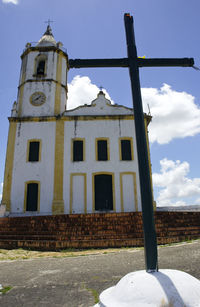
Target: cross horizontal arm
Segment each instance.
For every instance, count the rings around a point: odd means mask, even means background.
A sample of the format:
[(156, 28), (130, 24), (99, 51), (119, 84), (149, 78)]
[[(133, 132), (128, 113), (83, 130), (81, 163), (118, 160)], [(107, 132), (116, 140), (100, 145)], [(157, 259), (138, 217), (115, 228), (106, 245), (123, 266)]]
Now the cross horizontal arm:
[(101, 67), (128, 67), (128, 58), (115, 58), (113, 59), (73, 59), (75, 60), (71, 59), (69, 60), (69, 64), (70, 68), (82, 68)]
[[(70, 68), (82, 68), (103, 67), (129, 67), (129, 59), (127, 58), (116, 58), (112, 59), (71, 59), (69, 60), (69, 64)], [(192, 67), (194, 64), (194, 59), (192, 58), (151, 58), (153, 59), (145, 58), (139, 58), (138, 56), (137, 61), (138, 67)]]
[(150, 58), (137, 58), (137, 62), (139, 67), (192, 67), (194, 64), (194, 59), (192, 58)]

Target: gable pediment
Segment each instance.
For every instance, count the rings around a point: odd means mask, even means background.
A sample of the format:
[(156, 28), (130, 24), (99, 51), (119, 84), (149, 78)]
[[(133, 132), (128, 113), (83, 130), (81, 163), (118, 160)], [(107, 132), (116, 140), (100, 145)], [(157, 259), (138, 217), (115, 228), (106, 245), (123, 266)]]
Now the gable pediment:
[(83, 115), (91, 116), (106, 115), (104, 116), (111, 115), (132, 115), (134, 111), (130, 108), (125, 107), (121, 105), (113, 104), (111, 104), (111, 101), (105, 98), (105, 95), (101, 90), (98, 94), (96, 99), (92, 101), (90, 105), (86, 105), (80, 106), (74, 109), (70, 110), (64, 112), (64, 116), (85, 116)]

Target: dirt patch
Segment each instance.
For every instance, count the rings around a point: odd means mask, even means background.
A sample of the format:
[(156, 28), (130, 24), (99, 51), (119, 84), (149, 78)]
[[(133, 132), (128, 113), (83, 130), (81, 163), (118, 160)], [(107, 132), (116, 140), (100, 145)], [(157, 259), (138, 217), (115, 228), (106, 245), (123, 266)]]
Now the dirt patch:
[(103, 254), (114, 253), (119, 252), (123, 250), (128, 250), (132, 251), (134, 250), (138, 250), (138, 248), (116, 248), (114, 249), (94, 249), (84, 250), (68, 249), (56, 252), (46, 251), (34, 251), (22, 249), (18, 249), (10, 250), (0, 249), (0, 261), (4, 261), (11, 260), (11, 261), (16, 260), (20, 260), (31, 259), (49, 257), (54, 258), (73, 257), (90, 255)]
[[(87, 249), (83, 250), (77, 249), (69, 249), (53, 252), (55, 251), (37, 251), (22, 249), (21, 248), (12, 250), (0, 249), (0, 261), (5, 261), (22, 260), (40, 258), (55, 258), (74, 257), (92, 255), (102, 254), (117, 253), (121, 252), (125, 250), (131, 252), (135, 252), (139, 250), (143, 249), (143, 247), (121, 247), (123, 248), (119, 248), (97, 249)], [(185, 242), (176, 243), (163, 245), (159, 245), (158, 248), (160, 248), (168, 246), (176, 246), (193, 243), (198, 243), (200, 240), (198, 239), (196, 240), (189, 240)]]

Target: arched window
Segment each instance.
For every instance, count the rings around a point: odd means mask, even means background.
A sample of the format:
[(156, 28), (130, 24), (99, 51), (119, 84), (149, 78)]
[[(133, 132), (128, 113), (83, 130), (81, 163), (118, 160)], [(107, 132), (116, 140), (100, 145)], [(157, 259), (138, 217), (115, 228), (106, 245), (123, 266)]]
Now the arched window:
[(46, 75), (47, 63), (47, 56), (44, 54), (39, 54), (35, 59), (35, 66), (34, 75), (37, 76), (44, 76)]
[(45, 60), (41, 60), (38, 62), (37, 69), (37, 75), (44, 75), (45, 73)]

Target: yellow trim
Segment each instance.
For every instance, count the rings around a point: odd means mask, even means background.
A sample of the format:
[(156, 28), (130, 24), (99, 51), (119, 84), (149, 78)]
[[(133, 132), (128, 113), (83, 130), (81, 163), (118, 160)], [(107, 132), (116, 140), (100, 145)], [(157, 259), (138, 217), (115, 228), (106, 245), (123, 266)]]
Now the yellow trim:
[[(41, 161), (41, 152), (42, 140), (40, 139), (30, 139), (28, 140), (27, 141), (27, 151), (26, 158), (26, 162), (31, 162), (33, 163)], [(30, 145), (31, 142), (39, 142), (39, 157), (38, 161), (29, 161), (29, 157)]]
[(28, 184), (33, 183), (37, 183), (38, 185), (38, 197), (37, 208), (37, 212), (40, 212), (40, 181), (36, 181), (33, 180), (25, 182), (24, 197), (24, 212), (27, 212), (26, 208), (27, 198), (27, 188)]
[(66, 53), (57, 47), (55, 46), (38, 46), (32, 47), (32, 46), (28, 48), (23, 52), (22, 56), (21, 54), (21, 59), (22, 59), (31, 52), (47, 52), (52, 51), (57, 53), (61, 53), (63, 57), (65, 57), (67, 60), (67, 66), (69, 70), (68, 55)]
[[(109, 138), (101, 137), (97, 138), (95, 138), (95, 153), (96, 161), (103, 162), (109, 161), (110, 159), (110, 145)], [(104, 161), (105, 160), (98, 160), (98, 148), (97, 144), (99, 140), (100, 141), (103, 140), (107, 141), (107, 157), (108, 159)]]
[(153, 188), (152, 173), (151, 161), (150, 154), (149, 140), (148, 135), (148, 123), (146, 118), (144, 119), (145, 129), (146, 141), (147, 145), (148, 159), (149, 166), (150, 178), (151, 188), (152, 194), (152, 198), (154, 210), (156, 210), (156, 202), (154, 200)]
[(9, 131), (7, 145), (6, 161), (5, 166), (4, 178), (3, 191), (2, 204), (6, 205), (6, 211), (10, 211), (11, 209), (11, 191), (12, 183), (13, 169), (14, 161), (15, 143), (16, 137), (17, 123), (15, 122), (11, 122), (9, 127)]
[(56, 85), (55, 95), (55, 99), (54, 114), (57, 115), (61, 113), (61, 90), (62, 72), (62, 58), (63, 58), (61, 53), (59, 51), (57, 54), (57, 65), (56, 76), (56, 80), (59, 82)]
[(83, 176), (84, 178), (84, 213), (87, 213), (87, 174), (85, 173), (71, 173), (70, 176), (70, 214), (72, 214), (73, 206), (72, 208), (73, 202), (73, 177), (76, 176)]
[[(23, 83), (21, 83), (18, 87), (19, 90), (21, 86), (22, 87), (26, 82), (26, 84), (29, 83), (34, 83), (32, 82), (37, 83), (45, 82), (47, 83), (52, 82), (56, 84), (59, 82), (53, 79), (50, 79), (43, 76), (43, 77), (38, 78), (40, 79), (28, 79)], [(65, 85), (61, 83), (62, 84), (60, 84), (62, 88), (63, 88), (67, 91), (68, 88), (67, 85)]]
[(47, 116), (42, 116), (40, 117), (19, 117), (21, 118), (13, 117), (9, 117), (9, 122), (14, 122), (18, 123), (25, 122), (53, 122), (57, 121), (57, 117)]
[(114, 173), (112, 172), (95, 172), (93, 173), (92, 174), (92, 199), (93, 203), (92, 204), (92, 209), (94, 213), (95, 211), (95, 185), (94, 181), (95, 175), (102, 175), (100, 174), (105, 175), (103, 174), (107, 175), (111, 175), (112, 177), (112, 184), (113, 200), (113, 211), (116, 212), (116, 206), (115, 189), (115, 180)]
[(120, 188), (121, 194), (120, 192), (121, 202), (121, 211), (124, 212), (124, 204), (123, 187), (123, 178), (122, 180), (123, 175), (132, 175), (133, 177), (133, 183), (134, 197), (135, 203), (133, 204), (135, 208), (133, 208), (137, 213), (138, 209), (138, 201), (137, 190), (136, 173), (134, 172), (121, 172), (120, 175)]
[(54, 172), (54, 187), (52, 209), (52, 213), (55, 214), (60, 214), (64, 213), (64, 209), (63, 190), (63, 169), (64, 149), (64, 121), (58, 120), (57, 119), (56, 125), (55, 146), (55, 151)]
[[(130, 115), (124, 116), (125, 115), (118, 116), (120, 115), (114, 116), (116, 115), (104, 116), (76, 116), (70, 115), (72, 116), (62, 116), (58, 119), (65, 121), (73, 121), (77, 120), (82, 121), (88, 121), (95, 120), (93, 121), (100, 120), (120, 120), (118, 119), (125, 120), (133, 120), (134, 118), (132, 115), (128, 116)], [(24, 122), (34, 122), (51, 121), (55, 121), (57, 120), (57, 116), (48, 116), (34, 117), (30, 117), (29, 116), (20, 118), (14, 117), (9, 117), (9, 121)]]
[[(134, 160), (134, 151), (133, 142), (133, 138), (131, 137), (120, 137), (119, 140), (119, 160), (122, 161), (128, 161), (126, 162)], [(130, 141), (131, 151), (131, 160), (122, 160), (122, 156), (121, 145), (121, 140), (128, 140)]]
[[(85, 138), (72, 138), (71, 141), (71, 161), (74, 162), (81, 162), (85, 161)], [(74, 141), (83, 141), (83, 161), (74, 161), (73, 158), (73, 147)]]

